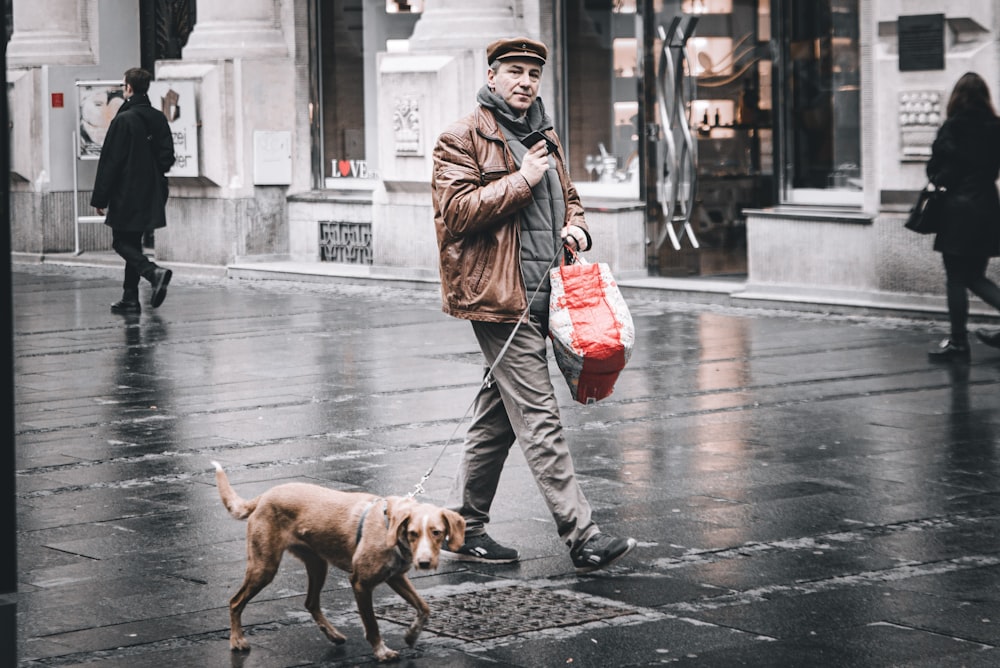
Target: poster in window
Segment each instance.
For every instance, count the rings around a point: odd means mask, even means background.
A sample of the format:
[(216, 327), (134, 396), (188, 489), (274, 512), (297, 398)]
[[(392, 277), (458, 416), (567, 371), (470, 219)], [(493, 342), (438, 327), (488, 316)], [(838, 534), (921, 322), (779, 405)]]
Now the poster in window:
[(99, 159), (105, 136), (111, 121), (124, 101), (123, 83), (119, 81), (77, 81), (77, 113), (78, 139), (77, 156), (81, 159)]

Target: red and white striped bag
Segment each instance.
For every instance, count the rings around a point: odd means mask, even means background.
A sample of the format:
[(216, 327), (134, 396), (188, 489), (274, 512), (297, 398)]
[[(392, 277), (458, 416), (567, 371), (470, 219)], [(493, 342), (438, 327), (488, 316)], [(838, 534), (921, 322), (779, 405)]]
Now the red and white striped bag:
[(557, 363), (568, 384), (574, 400), (586, 404), (593, 403), (611, 394), (618, 377), (631, 355), (635, 337), (634, 325), (627, 305), (606, 263), (589, 263), (575, 253), (576, 262), (550, 269), (551, 286), (549, 328)]

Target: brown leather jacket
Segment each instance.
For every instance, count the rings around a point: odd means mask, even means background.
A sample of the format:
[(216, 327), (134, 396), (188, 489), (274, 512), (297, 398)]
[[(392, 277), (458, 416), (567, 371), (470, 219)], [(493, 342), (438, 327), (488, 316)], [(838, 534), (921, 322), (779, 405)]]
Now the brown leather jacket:
[[(531, 187), (517, 171), (514, 157), (492, 112), (480, 106), (474, 112), (458, 121), (441, 134), (434, 149), (434, 169), (432, 187), (439, 252), (443, 312), (458, 318), (494, 322), (516, 322), (528, 305), (520, 267), (520, 211), (532, 201)], [(559, 146), (555, 158), (566, 206), (565, 225), (578, 225), (589, 234), (580, 200), (566, 168), (563, 149), (554, 131), (545, 133)]]

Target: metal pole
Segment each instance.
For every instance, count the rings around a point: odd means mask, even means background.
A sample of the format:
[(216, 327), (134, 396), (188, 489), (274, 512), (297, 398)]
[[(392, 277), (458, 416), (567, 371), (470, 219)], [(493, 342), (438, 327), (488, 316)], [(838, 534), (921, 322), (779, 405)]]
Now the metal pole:
[(659, 263), (658, 246), (654, 241), (658, 236), (663, 214), (657, 191), (657, 184), (659, 176), (658, 143), (660, 127), (657, 121), (656, 96), (656, 64), (655, 60), (656, 14), (653, 0), (640, 0), (641, 4), (637, 15), (637, 33), (640, 37), (641, 75), (638, 79), (640, 167), (640, 190), (645, 209), (647, 272), (651, 275), (659, 275)]
[(72, 134), (72, 140), (71, 155), (73, 155), (73, 173), (74, 179), (73, 202), (74, 223), (75, 249), (74, 255), (79, 256), (82, 252), (80, 246), (80, 223), (78, 197), (79, 186), (78, 183), (78, 158), (76, 154), (79, 145), (76, 131), (74, 130)]
[[(0, 665), (17, 666), (17, 560), (15, 450), (12, 280), (9, 186), (10, 160), (8, 105), (0, 103), (0, 127), (2, 134), (0, 145), (0, 173), (2, 180), (0, 187), (0, 289), (0, 320), (3, 324), (0, 336), (0, 377), (4, 387), (0, 393), (4, 405), (0, 409), (0, 501)], [(0, 69), (3, 73), (3, 91), (7, 86), (6, 69), (7, 21), (6, 12), (0, 12), (0, 39), (2, 43), (2, 55)]]

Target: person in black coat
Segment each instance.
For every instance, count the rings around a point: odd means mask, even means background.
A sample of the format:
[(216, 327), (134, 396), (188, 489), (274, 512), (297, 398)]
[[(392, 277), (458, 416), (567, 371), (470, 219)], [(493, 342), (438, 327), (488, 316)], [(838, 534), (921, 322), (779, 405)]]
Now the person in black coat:
[(142, 249), (142, 238), (145, 232), (166, 226), (165, 209), (168, 192), (166, 173), (175, 161), (172, 135), (166, 118), (162, 112), (152, 107), (147, 94), (152, 75), (142, 68), (131, 68), (124, 73), (124, 93), (125, 101), (110, 124), (101, 151), (91, 202), (101, 216), (106, 214), (105, 224), (113, 229), (113, 248), (126, 262), (122, 299), (110, 306), (113, 313), (140, 313), (139, 292), (140, 277), (147, 279), (152, 287), (151, 306), (155, 308), (162, 304), (172, 275), (171, 270), (162, 268), (147, 258)]
[[(946, 109), (946, 119), (937, 133), (927, 167), (928, 178), (936, 186), (947, 190), (944, 200), (945, 222), (941, 231), (936, 235), (933, 248), (942, 254), (947, 281), (946, 292), (950, 323), (950, 337), (943, 340), (928, 356), (933, 360), (969, 360), (970, 354), (967, 327), (970, 291), (991, 306), (1000, 310), (1000, 288), (985, 275), (990, 258), (1000, 255), (1000, 195), (996, 184), (1000, 171), (1000, 120), (992, 104), (987, 84), (979, 75), (970, 72), (962, 76), (953, 89)], [(980, 331), (976, 335), (983, 343), (1000, 349), (1000, 332), (991, 334)]]

